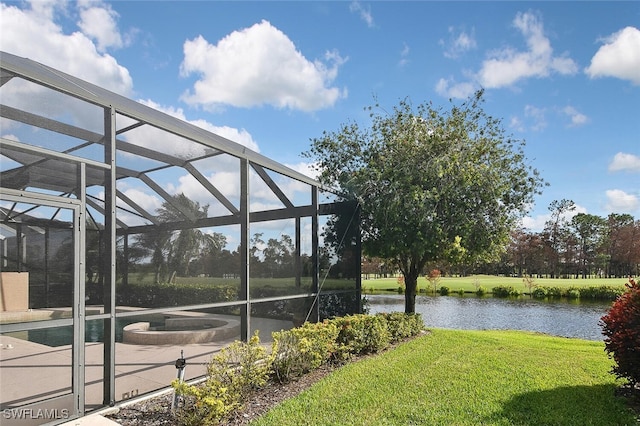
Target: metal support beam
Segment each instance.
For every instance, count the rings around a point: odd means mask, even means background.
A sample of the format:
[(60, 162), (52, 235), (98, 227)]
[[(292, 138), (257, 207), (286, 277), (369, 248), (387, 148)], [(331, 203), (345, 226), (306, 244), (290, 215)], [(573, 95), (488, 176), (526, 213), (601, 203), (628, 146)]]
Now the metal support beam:
[(249, 245), (250, 237), (249, 200), (249, 160), (242, 158), (240, 161), (240, 236), (241, 240), (240, 245), (240, 265), (241, 269), (240, 274), (240, 299), (245, 301), (245, 304), (241, 306), (241, 340), (246, 342), (249, 340), (251, 303), (250, 300), (250, 268), (249, 264), (250, 256), (250, 249)]
[(105, 205), (104, 212), (105, 222), (104, 243), (105, 249), (104, 264), (104, 308), (105, 314), (109, 314), (108, 318), (104, 320), (104, 348), (103, 405), (113, 406), (116, 402), (115, 397), (115, 340), (116, 320), (115, 289), (116, 273), (115, 269), (116, 249), (116, 138), (115, 110), (111, 108), (104, 108), (104, 151), (105, 163), (110, 166), (105, 172)]
[(319, 292), (320, 285), (319, 284), (320, 277), (319, 264), (319, 227), (318, 212), (319, 208), (318, 193), (318, 188), (312, 185), (312, 205), (315, 212), (311, 217), (312, 219), (312, 257), (313, 261), (312, 292), (318, 294), (313, 305), (313, 308), (310, 314), (311, 315), (309, 319), (313, 322), (318, 322), (320, 318), (320, 312), (319, 305), (321, 301), (321, 296)]
[(81, 206), (77, 209), (77, 228), (74, 227), (75, 255), (74, 299), (73, 310), (74, 325), (73, 357), (73, 393), (77, 395), (76, 408), (78, 415), (84, 415), (85, 407), (85, 300), (86, 256), (86, 163), (77, 164), (78, 181), (78, 190), (76, 194)]
[(356, 233), (356, 254), (355, 258), (357, 262), (356, 269), (357, 267), (356, 278), (356, 296), (358, 299), (358, 307), (359, 313), (363, 313), (362, 296), (362, 251), (361, 228), (360, 226), (361, 222), (361, 216), (360, 218), (361, 208), (359, 202), (355, 207), (355, 219), (351, 224), (357, 228)]
[(289, 208), (293, 208), (294, 206), (293, 204), (266, 172), (263, 168), (256, 165), (252, 165), (255, 171), (284, 205), (285, 207)]
[(302, 270), (301, 253), (301, 218), (296, 216), (295, 221), (295, 252), (294, 256), (295, 262), (295, 284), (298, 289), (301, 285)]

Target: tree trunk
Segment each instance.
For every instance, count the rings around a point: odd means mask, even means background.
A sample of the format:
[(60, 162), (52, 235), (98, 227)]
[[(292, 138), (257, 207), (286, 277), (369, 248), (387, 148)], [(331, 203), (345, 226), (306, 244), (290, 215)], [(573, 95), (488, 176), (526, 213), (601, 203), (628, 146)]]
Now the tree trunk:
[(404, 275), (405, 287), (405, 313), (409, 314), (411, 313), (415, 313), (415, 303), (417, 288), (417, 284), (418, 274)]

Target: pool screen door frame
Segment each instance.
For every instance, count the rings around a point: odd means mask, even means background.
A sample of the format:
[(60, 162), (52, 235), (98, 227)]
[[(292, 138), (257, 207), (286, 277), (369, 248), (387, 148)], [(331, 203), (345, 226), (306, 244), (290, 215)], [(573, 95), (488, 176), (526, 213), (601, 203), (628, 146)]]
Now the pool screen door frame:
[[(3, 332), (24, 331), (53, 327), (68, 326), (73, 326), (72, 355), (72, 380), (71, 393), (31, 403), (19, 408), (37, 410), (68, 409), (69, 419), (76, 418), (84, 415), (85, 407), (85, 309), (85, 238), (86, 232), (85, 217), (85, 196), (84, 185), (81, 184), (78, 199), (64, 198), (37, 193), (4, 188), (0, 188), (0, 200), (18, 203), (25, 203), (59, 209), (70, 210), (72, 214), (74, 242), (73, 243), (74, 259), (72, 316), (68, 318), (2, 325)], [(80, 182), (84, 183), (85, 165), (81, 162), (78, 166), (78, 174)]]

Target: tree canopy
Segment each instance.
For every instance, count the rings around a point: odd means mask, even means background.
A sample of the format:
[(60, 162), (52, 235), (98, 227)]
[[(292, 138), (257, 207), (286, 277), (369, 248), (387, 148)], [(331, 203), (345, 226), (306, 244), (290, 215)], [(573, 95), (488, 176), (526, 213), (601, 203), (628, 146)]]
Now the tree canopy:
[(414, 312), (417, 280), (427, 261), (489, 259), (506, 246), (510, 231), (544, 184), (537, 170), (529, 165), (523, 151), (524, 142), (508, 137), (499, 120), (488, 115), (483, 108), (483, 92), (479, 91), (465, 102), (445, 109), (426, 102), (414, 107), (408, 99), (403, 100), (388, 113), (378, 106), (368, 107), (371, 121), (366, 128), (353, 121), (344, 124), (336, 131), (325, 131), (322, 136), (311, 140), (311, 148), (303, 155), (314, 160), (322, 182), (339, 188), (360, 203), (363, 251), (368, 255), (390, 260), (398, 266), (405, 279), (405, 312)]

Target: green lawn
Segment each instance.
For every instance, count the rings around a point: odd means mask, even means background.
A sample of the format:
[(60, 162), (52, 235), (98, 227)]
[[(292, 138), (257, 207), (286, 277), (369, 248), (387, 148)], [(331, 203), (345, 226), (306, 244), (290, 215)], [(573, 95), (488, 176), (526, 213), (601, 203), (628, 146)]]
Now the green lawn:
[(612, 363), (605, 354), (603, 343), (512, 331), (465, 331), (436, 329), (429, 334), (403, 344), (386, 353), (347, 365), (328, 376), (300, 395), (283, 403), (258, 420), (254, 425), (368, 425), (577, 425), (637, 425), (635, 417), (622, 400), (614, 396), (617, 381), (609, 372)]
[[(461, 289), (467, 292), (476, 292), (476, 285), (484, 287), (489, 293), (493, 287), (500, 286), (510, 286), (523, 292), (530, 290), (524, 284), (522, 278), (484, 275), (473, 275), (465, 277), (442, 277), (438, 283), (437, 288), (444, 286), (448, 287), (452, 293)], [(583, 287), (618, 286), (623, 287), (626, 282), (626, 279), (616, 278), (563, 279), (539, 278), (534, 280), (535, 284), (541, 286), (566, 288), (573, 287)], [(374, 279), (362, 280), (362, 285), (365, 292), (376, 291), (397, 291), (398, 287), (398, 278), (382, 278)], [(418, 288), (431, 291), (432, 287), (429, 282), (425, 277), (418, 278)]]

